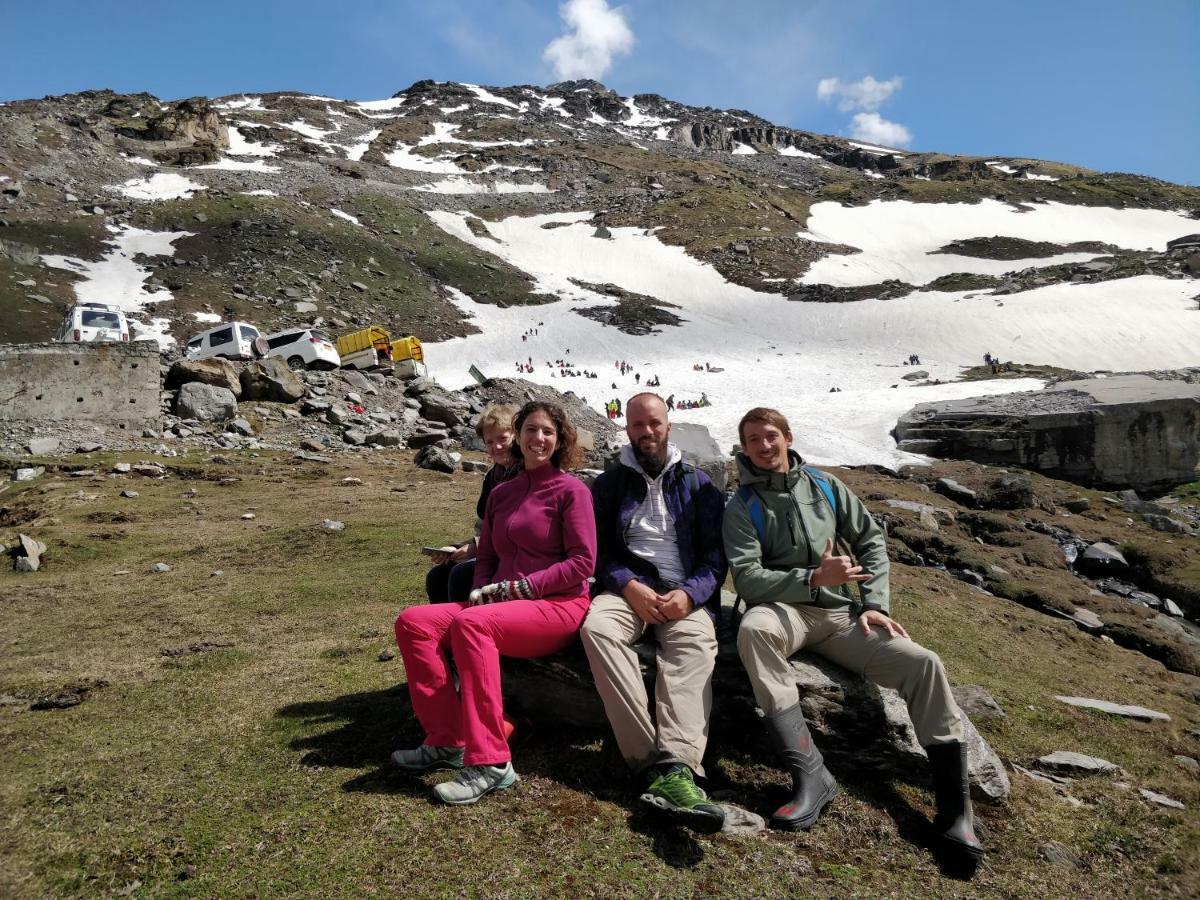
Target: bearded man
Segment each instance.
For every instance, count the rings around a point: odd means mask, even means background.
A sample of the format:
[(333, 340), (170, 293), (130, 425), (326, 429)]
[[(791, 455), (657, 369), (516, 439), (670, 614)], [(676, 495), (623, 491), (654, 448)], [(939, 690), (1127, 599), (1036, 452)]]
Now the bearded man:
[[(580, 636), (620, 750), (630, 769), (646, 778), (641, 801), (679, 823), (707, 834), (721, 829), (725, 814), (694, 781), (702, 775), (711, 706), (711, 683), (717, 648), (714, 620), (719, 613), (721, 585), (726, 573), (720, 526), (724, 506), (721, 493), (703, 472), (683, 462), (681, 453), (669, 440), (668, 405), (655, 393), (639, 393), (626, 402), (626, 431), (630, 444), (622, 448), (619, 465), (598, 477), (593, 487), (598, 549), (594, 597)], [(654, 721), (633, 644), (652, 633), (658, 645)]]

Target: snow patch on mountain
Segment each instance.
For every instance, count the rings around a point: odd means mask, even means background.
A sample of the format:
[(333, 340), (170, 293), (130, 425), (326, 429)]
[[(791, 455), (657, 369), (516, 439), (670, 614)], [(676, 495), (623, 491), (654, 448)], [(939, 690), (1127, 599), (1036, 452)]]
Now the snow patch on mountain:
[(159, 172), (143, 179), (133, 178), (120, 185), (110, 186), (110, 189), (132, 199), (155, 201), (174, 199), (190, 199), (195, 193), (206, 189), (204, 185), (199, 184), (179, 174)]

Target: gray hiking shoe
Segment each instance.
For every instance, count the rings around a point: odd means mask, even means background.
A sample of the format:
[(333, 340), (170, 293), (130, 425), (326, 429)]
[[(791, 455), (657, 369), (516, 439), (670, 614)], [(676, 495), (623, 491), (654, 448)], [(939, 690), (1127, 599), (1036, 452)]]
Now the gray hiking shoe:
[(398, 750), (392, 753), (391, 758), (393, 763), (402, 770), (410, 772), (422, 772), (440, 769), (459, 769), (463, 768), (464, 749), (460, 747), (437, 747), (423, 744), (414, 749)]
[(443, 802), (452, 805), (466, 805), (474, 803), (491, 792), (508, 789), (515, 785), (519, 779), (509, 761), (500, 766), (483, 765), (465, 767), (451, 780), (438, 785), (434, 789), (435, 796)]

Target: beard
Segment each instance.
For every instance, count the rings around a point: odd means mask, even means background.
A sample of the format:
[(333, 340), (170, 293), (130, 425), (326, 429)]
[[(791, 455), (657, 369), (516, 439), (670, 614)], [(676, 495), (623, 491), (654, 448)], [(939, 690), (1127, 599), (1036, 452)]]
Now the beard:
[(662, 472), (668, 459), (668, 445), (665, 441), (661, 443), (645, 441), (633, 444), (633, 454), (645, 472), (653, 478)]

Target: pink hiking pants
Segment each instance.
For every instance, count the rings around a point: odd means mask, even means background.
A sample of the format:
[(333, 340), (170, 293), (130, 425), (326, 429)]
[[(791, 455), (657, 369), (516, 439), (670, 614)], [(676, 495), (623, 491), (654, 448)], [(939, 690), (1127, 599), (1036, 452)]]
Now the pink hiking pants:
[[(396, 640), (405, 665), (413, 709), (426, 732), (425, 743), (432, 746), (465, 746), (465, 765), (503, 764), (512, 758), (504, 733), (499, 657), (503, 655), (518, 658), (538, 658), (561, 650), (574, 640), (590, 606), (587, 595), (565, 600), (517, 600), (471, 607), (460, 602), (412, 606), (401, 613), (395, 622)], [(461, 697), (455, 689), (445, 651), (452, 652), (459, 674)]]

